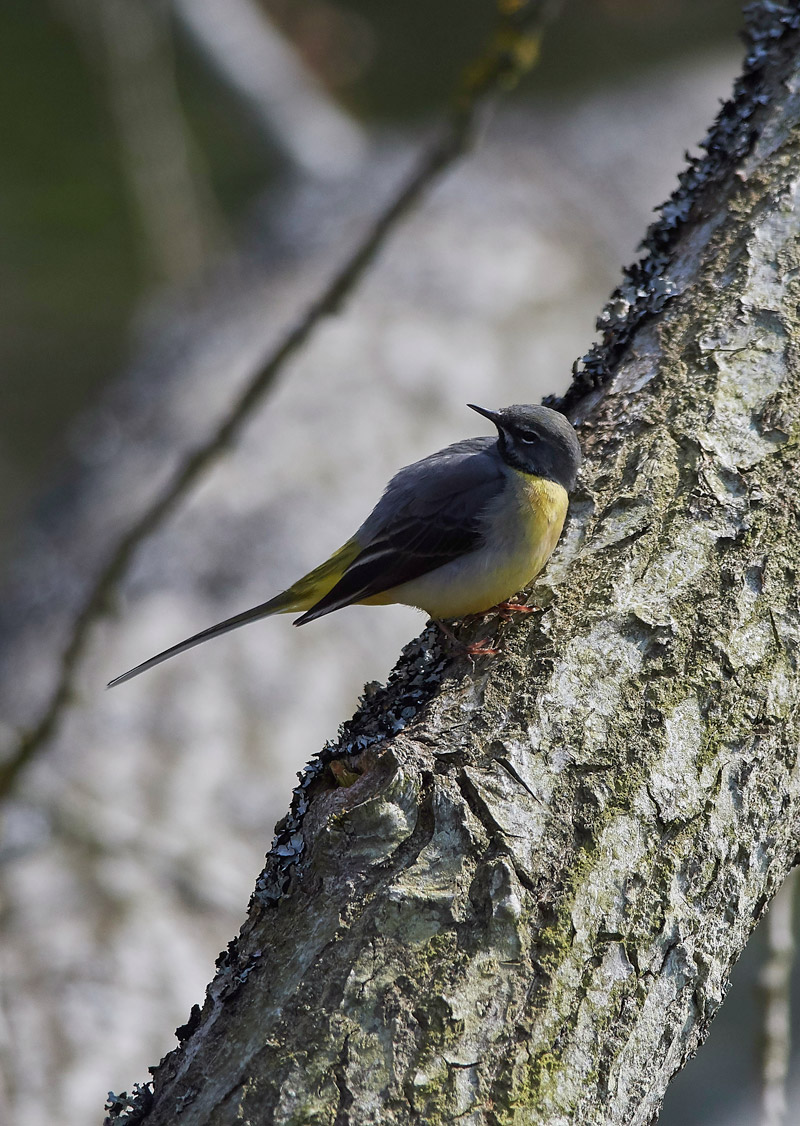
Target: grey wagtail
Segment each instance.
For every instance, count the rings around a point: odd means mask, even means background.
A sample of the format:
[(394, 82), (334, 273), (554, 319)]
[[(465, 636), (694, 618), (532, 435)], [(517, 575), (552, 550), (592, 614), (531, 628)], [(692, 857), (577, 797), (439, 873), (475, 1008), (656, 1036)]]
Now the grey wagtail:
[(350, 604), (404, 604), (422, 609), (435, 620), (457, 618), (489, 610), (529, 584), (545, 565), (559, 538), (582, 455), (574, 429), (560, 413), (538, 405), (514, 405), (495, 411), (467, 404), (497, 426), (498, 438), (482, 437), (459, 441), (399, 471), (390, 481), (376, 507), (353, 536), (325, 562), (268, 601), (225, 620), (165, 650), (110, 682), (111, 688), (200, 643), (255, 620), (275, 614), (303, 612), (294, 624), (301, 625)]

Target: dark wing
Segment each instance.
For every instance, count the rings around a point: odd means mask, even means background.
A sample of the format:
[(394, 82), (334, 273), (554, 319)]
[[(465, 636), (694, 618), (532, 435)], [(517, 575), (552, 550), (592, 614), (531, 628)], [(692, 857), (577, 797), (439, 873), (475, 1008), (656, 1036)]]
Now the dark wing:
[(383, 592), (427, 573), (477, 548), (483, 533), (482, 516), (489, 504), (504, 489), (505, 477), (495, 438), (478, 438), (457, 443), (403, 469), (391, 480), (378, 504), (356, 534), (356, 539), (364, 547), (332, 589), (294, 624), (303, 624), (341, 607)]

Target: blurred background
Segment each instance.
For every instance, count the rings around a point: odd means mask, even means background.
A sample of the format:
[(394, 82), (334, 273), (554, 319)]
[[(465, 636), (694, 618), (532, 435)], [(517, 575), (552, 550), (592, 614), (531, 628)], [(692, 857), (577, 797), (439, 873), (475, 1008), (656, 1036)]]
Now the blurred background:
[[(282, 618), (235, 633), (107, 694), (107, 679), (195, 630), (268, 597), (349, 537), (396, 468), (482, 427), (463, 404), (532, 401), (567, 386), (572, 363), (592, 343), (595, 318), (692, 148), (701, 140), (740, 65), (739, 5), (725, 0), (571, 0), (547, 34), (540, 66), (488, 123), (478, 150), (451, 171), (388, 242), (350, 304), (318, 330), (242, 435), (161, 531), (142, 547), (108, 617), (96, 625), (66, 721), (3, 804), (0, 843), (0, 1121), (13, 1126), (100, 1124), (105, 1091), (128, 1089), (165, 1053), (213, 974), (214, 957), (238, 929), (276, 821), (286, 810), (295, 773), (352, 712), (364, 682), (386, 678), (401, 645), (421, 629), (423, 617), (406, 609), (349, 610), (297, 632)], [(415, 0), (379, 5), (362, 0), (4, 0), (0, 10), (0, 561), (0, 753), (10, 753), (20, 730), (34, 721), (52, 686), (73, 615), (116, 539), (157, 492), (187, 449), (203, 439), (269, 348), (293, 325), (415, 162), (465, 63), (479, 51), (494, 20), (491, 0)], [(705, 1047), (670, 1088), (662, 1120), (667, 1126), (755, 1122), (758, 1096), (760, 929), (735, 971), (734, 987)], [(800, 1123), (800, 1099), (793, 1099), (789, 1122)]]

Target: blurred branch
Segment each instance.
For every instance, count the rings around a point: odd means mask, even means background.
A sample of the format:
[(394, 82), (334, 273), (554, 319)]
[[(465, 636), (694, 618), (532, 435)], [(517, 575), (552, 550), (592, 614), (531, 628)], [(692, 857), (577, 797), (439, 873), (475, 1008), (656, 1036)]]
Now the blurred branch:
[(328, 97), (254, 0), (171, 0), (173, 10), (212, 66), (230, 89), (241, 99), (252, 117), (271, 142), (277, 141), (287, 156), (307, 174), (323, 177), (339, 176), (352, 170), (365, 154), (366, 139), (360, 127)]
[(146, 249), (146, 257), (159, 278), (177, 285), (200, 273), (207, 264), (211, 250), (221, 242), (225, 226), (210, 182), (184, 116), (176, 86), (171, 30), (167, 0), (53, 0), (68, 23), (92, 67), (99, 69), (105, 82), (119, 142), (121, 166)]
[(180, 283), (202, 272), (221, 224), (209, 181), (198, 174), (198, 155), (193, 149), (175, 84), (169, 16), (164, 0), (101, 0), (96, 14), (101, 26), (110, 98), (120, 141), (124, 168), (149, 253), (157, 273), (168, 282)]
[(789, 1066), (791, 1041), (791, 972), (794, 955), (792, 912), (797, 877), (796, 870), (789, 874), (771, 905), (767, 921), (767, 955), (761, 977), (764, 1000), (762, 1063), (762, 1092), (760, 1126), (785, 1126), (787, 1111), (787, 1097), (786, 1084)]
[(72, 695), (77, 668), (88, 643), (91, 627), (105, 612), (115, 588), (126, 571), (139, 545), (161, 525), (215, 459), (229, 447), (290, 359), (300, 349), (323, 318), (338, 311), (349, 297), (391, 232), (448, 168), (470, 147), (478, 113), (494, 95), (513, 86), (536, 62), (543, 27), (558, 12), (559, 0), (498, 0), (498, 25), (481, 58), (466, 71), (446, 123), (416, 169), (380, 213), (370, 229), (301, 318), (255, 372), (214, 433), (185, 457), (168, 485), (121, 538), (92, 587), (75, 620), (67, 646), (62, 655), (57, 681), (36, 725), (23, 736), (7, 760), (0, 765), (0, 798), (9, 794), (23, 769), (50, 740)]

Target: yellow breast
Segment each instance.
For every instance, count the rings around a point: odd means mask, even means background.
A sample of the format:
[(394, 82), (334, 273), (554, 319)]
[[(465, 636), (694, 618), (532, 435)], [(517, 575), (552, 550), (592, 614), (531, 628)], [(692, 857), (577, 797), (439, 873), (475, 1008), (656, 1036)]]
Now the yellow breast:
[(481, 597), (492, 597), (479, 609), (485, 609), (507, 599), (529, 584), (543, 568), (555, 547), (562, 530), (568, 506), (568, 495), (562, 486), (550, 481), (515, 471), (504, 503), (493, 516), (487, 535), (486, 568), (492, 581)]
[(556, 483), (512, 470), (505, 490), (487, 516), (484, 542), (480, 548), (429, 573), (367, 600), (371, 603), (399, 603), (419, 607), (435, 618), (461, 617), (486, 610), (506, 600), (529, 584), (541, 570), (555, 547), (563, 527), (568, 505), (568, 496), (564, 488)]
[(530, 552), (530, 559), (533, 569), (523, 586), (531, 582), (544, 566), (555, 547), (562, 531), (568, 508), (568, 494), (561, 485), (545, 479), (519, 473), (519, 504), (522, 522), (527, 522), (527, 541)]

